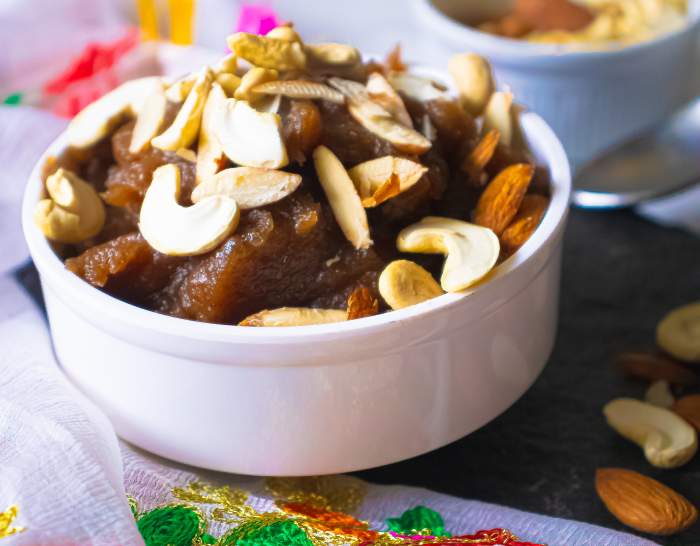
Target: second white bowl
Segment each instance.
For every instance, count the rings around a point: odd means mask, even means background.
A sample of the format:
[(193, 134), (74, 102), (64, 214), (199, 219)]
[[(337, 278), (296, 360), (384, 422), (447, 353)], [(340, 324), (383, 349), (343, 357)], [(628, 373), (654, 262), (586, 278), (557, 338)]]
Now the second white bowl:
[(687, 25), (681, 29), (650, 41), (622, 48), (599, 51), (570, 51), (558, 45), (537, 44), (494, 36), (460, 23), (448, 15), (467, 8), (471, 4), (462, 0), (414, 0), (417, 22), (453, 52), (474, 51), (491, 60), (498, 82), (512, 89), (517, 101), (543, 117), (555, 131), (564, 145), (574, 169), (604, 150), (666, 117), (690, 99), (697, 91), (698, 31), (700, 27), (700, 0), (690, 0)]

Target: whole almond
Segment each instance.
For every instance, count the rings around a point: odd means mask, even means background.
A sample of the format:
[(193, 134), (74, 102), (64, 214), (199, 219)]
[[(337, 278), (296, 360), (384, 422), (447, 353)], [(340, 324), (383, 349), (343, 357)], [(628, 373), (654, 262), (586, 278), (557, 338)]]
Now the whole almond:
[(700, 394), (693, 394), (682, 397), (675, 402), (672, 408), (673, 411), (682, 417), (687, 421), (695, 428), (700, 431)]
[(691, 386), (698, 384), (699, 378), (697, 374), (682, 365), (667, 357), (649, 352), (643, 352), (625, 352), (621, 353), (615, 357), (615, 363), (619, 370), (626, 376), (650, 381), (665, 380), (672, 384)]
[(655, 480), (633, 471), (619, 468), (599, 468), (596, 473), (596, 491), (607, 508), (619, 521), (638, 531), (659, 535), (670, 535), (678, 533), (690, 527), (698, 518), (698, 511), (687, 499), (661, 483)]

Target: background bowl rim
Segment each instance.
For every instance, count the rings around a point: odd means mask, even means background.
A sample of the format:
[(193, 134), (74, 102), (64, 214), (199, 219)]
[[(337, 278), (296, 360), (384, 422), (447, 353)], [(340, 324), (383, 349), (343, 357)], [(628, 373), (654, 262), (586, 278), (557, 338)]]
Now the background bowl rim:
[(669, 42), (700, 29), (700, 0), (689, 0), (688, 23), (670, 32), (663, 33), (651, 39), (625, 46), (602, 49), (580, 50), (569, 48), (561, 44), (544, 44), (493, 35), (457, 21), (437, 8), (431, 0), (414, 0), (414, 9), (417, 19), (427, 21), (430, 26), (447, 35), (451, 41), (463, 43), (465, 48), (473, 48), (481, 52), (485, 52), (485, 56), (506, 60), (514, 63), (521, 62), (543, 62), (549, 64), (570, 66), (570, 63), (583, 63), (620, 60), (637, 54), (642, 55), (652, 49), (665, 46)]
[[(35, 164), (25, 189), (22, 207), (22, 220), (24, 235), (32, 258), (44, 282), (48, 282), (56, 291), (62, 291), (67, 295), (71, 306), (84, 305), (113, 320), (147, 330), (195, 340), (218, 342), (254, 343), (290, 340), (309, 342), (315, 338), (321, 339), (329, 335), (348, 335), (391, 328), (401, 322), (421, 319), (465, 302), (471, 293), (496, 292), (503, 281), (512, 276), (560, 234), (566, 220), (571, 191), (571, 175), (568, 160), (561, 143), (547, 123), (535, 113), (526, 112), (521, 117), (524, 134), (529, 141), (538, 143), (551, 176), (551, 198), (549, 207), (537, 230), (516, 253), (494, 269), (493, 273), (471, 291), (446, 294), (407, 308), (351, 321), (330, 324), (288, 327), (248, 327), (208, 323), (168, 316), (127, 303), (96, 288), (66, 269), (44, 236), (33, 222), (33, 211), (41, 191), (41, 171), (47, 158), (61, 153), (67, 147), (65, 131), (57, 137)], [(422, 69), (422, 73), (443, 74), (431, 69)]]

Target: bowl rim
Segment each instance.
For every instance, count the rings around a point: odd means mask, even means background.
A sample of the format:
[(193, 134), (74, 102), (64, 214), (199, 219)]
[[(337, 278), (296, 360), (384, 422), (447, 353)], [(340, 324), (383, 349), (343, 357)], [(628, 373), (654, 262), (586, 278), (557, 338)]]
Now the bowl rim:
[(571, 173), (566, 153), (553, 131), (543, 119), (534, 113), (526, 112), (521, 117), (523, 132), (529, 142), (537, 142), (544, 162), (550, 170), (551, 186), (550, 204), (537, 230), (516, 253), (494, 269), (484, 280), (471, 290), (459, 293), (448, 293), (413, 306), (351, 321), (318, 325), (283, 327), (249, 327), (208, 323), (168, 316), (127, 303), (92, 286), (66, 269), (47, 240), (33, 222), (33, 210), (41, 192), (41, 172), (47, 158), (61, 153), (67, 146), (65, 132), (60, 134), (35, 164), (25, 189), (22, 206), (22, 220), (24, 235), (32, 258), (44, 282), (64, 293), (72, 306), (78, 305), (93, 309), (103, 316), (122, 324), (136, 326), (140, 329), (198, 340), (217, 342), (255, 343), (322, 339), (330, 334), (341, 335), (389, 329), (404, 321), (415, 320), (452, 308), (468, 300), (469, 295), (476, 292), (495, 295), (506, 277), (510, 277), (560, 235), (566, 219), (571, 192)]
[(551, 44), (533, 43), (522, 40), (493, 35), (459, 22), (449, 16), (435, 6), (432, 0), (414, 0), (414, 10), (418, 21), (422, 20), (452, 41), (463, 43), (464, 47), (484, 52), (486, 56), (515, 63), (520, 62), (544, 62), (552, 65), (567, 66), (579, 62), (598, 62), (618, 60), (638, 54), (642, 55), (653, 49), (664, 47), (668, 43), (697, 30), (700, 26), (700, 0), (690, 0), (689, 4), (686, 24), (677, 29), (660, 34), (648, 40), (624, 46), (601, 49), (580, 50), (569, 48), (561, 44)]

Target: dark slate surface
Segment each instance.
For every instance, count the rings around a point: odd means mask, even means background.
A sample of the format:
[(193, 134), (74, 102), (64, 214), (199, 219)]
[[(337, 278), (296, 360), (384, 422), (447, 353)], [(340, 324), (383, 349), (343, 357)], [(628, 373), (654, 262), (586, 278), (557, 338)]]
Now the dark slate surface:
[[(596, 213), (573, 211), (566, 236), (559, 335), (552, 357), (541, 377), (526, 395), (498, 419), (468, 437), (429, 454), (400, 463), (357, 474), (375, 483), (398, 483), (426, 487), (444, 493), (501, 504), (558, 517), (570, 518), (628, 531), (607, 512), (595, 494), (593, 483), (595, 469), (600, 466), (618, 466), (636, 470), (663, 481), (700, 506), (700, 457), (679, 470), (662, 470), (649, 466), (639, 448), (616, 435), (605, 423), (600, 410), (607, 401), (618, 396), (642, 397), (646, 386), (620, 378), (611, 365), (611, 357), (617, 350), (653, 348), (655, 323), (671, 308), (700, 298), (700, 239), (681, 231), (657, 227), (627, 212)], [(700, 524), (680, 536), (655, 541), (670, 546), (700, 546)], [(38, 284), (34, 270), (29, 267), (17, 274), (27, 288), (38, 298)]]
[[(600, 410), (609, 399), (621, 396), (642, 397), (646, 386), (620, 378), (611, 365), (611, 355), (621, 349), (653, 347), (655, 324), (670, 308), (700, 299), (700, 239), (678, 230), (660, 228), (626, 212), (597, 213), (573, 211), (565, 240), (559, 335), (552, 357), (540, 378), (525, 396), (500, 417), (477, 432), (442, 449), (411, 460), (358, 474), (372, 482), (416, 485), (467, 498), (473, 498), (558, 517), (570, 518), (627, 531), (608, 513), (597, 497), (593, 485), (595, 469), (600, 466), (618, 466), (633, 469), (666, 483), (700, 506), (700, 457), (678, 470), (658, 470), (647, 463), (638, 447), (620, 438), (605, 423)], [(654, 540), (670, 546), (700, 546), (700, 524), (678, 537)]]

